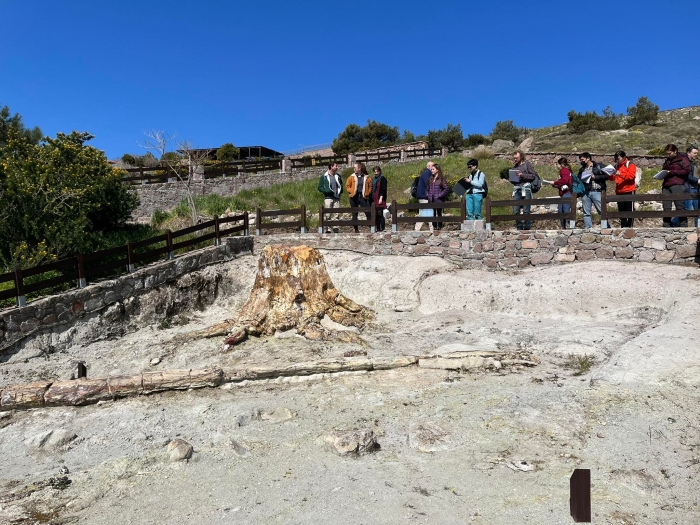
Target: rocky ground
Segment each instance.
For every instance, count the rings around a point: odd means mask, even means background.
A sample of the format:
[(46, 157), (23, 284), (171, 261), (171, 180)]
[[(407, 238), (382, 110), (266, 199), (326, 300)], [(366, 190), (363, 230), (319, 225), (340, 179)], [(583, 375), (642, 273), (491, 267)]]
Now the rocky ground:
[[(71, 340), (95, 341), (44, 353), (29, 345), (0, 366), (0, 387), (41, 378), (69, 378), (78, 359), (86, 361), (90, 377), (162, 369), (283, 365), (366, 353), (369, 358), (498, 350), (539, 362), (538, 366), (506, 366), (499, 370), (452, 371), (417, 367), (228, 383), (218, 388), (132, 398), (83, 407), (62, 407), (0, 413), (0, 523), (275, 523), (569, 523), (569, 478), (575, 468), (591, 468), (593, 523), (698, 523), (699, 419), (700, 360), (695, 341), (694, 322), (700, 295), (700, 270), (642, 263), (590, 262), (508, 273), (464, 271), (439, 258), (372, 257), (346, 251), (324, 252), (331, 279), (344, 295), (375, 310), (376, 322), (359, 332), (366, 344), (308, 342), (292, 332), (247, 341), (222, 354), (223, 338), (181, 343), (181, 336), (230, 318), (247, 297), (256, 271), (253, 256), (201, 271), (221, 273), (217, 299), (209, 306), (186, 303), (166, 319), (145, 308), (107, 330), (104, 323), (86, 323)], [(338, 455), (336, 432), (355, 429), (375, 438), (380, 448), (360, 455)]]

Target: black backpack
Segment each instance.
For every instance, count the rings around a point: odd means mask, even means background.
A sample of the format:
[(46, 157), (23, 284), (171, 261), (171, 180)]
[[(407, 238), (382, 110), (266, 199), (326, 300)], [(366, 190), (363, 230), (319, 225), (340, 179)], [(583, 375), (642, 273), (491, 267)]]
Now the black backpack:
[(417, 190), (420, 177), (421, 176), (416, 176), (413, 180), (410, 190), (410, 196), (413, 198), (417, 198)]
[[(476, 174), (481, 173), (484, 175), (484, 180), (482, 197), (485, 198), (488, 196), (488, 187), (486, 177), (484, 173), (479, 170)], [(469, 190), (466, 192), (470, 194), (473, 193), (473, 188), (470, 184)]]
[(531, 190), (532, 194), (534, 194), (540, 191), (542, 185), (541, 180), (539, 175), (535, 170), (535, 177), (533, 181), (531, 183)]

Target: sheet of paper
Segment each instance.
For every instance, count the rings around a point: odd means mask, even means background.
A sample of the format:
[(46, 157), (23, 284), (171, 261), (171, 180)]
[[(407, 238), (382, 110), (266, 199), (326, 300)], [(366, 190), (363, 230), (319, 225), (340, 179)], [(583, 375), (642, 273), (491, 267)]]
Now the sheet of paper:
[(666, 176), (670, 175), (669, 174), (668, 170), (661, 170), (661, 171), (654, 175), (654, 179), (659, 180), (663, 180)]

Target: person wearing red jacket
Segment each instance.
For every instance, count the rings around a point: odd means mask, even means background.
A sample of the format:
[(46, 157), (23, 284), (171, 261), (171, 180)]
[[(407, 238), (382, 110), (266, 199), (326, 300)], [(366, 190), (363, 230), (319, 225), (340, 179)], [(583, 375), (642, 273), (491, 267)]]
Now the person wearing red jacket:
[[(573, 172), (567, 158), (565, 157), (560, 157), (557, 162), (557, 166), (559, 169), (559, 178), (555, 181), (551, 182), (551, 181), (542, 180), (542, 184), (549, 184), (558, 190), (560, 198), (571, 198), (573, 187), (573, 181), (572, 176)], [(561, 213), (567, 214), (571, 212), (571, 207), (570, 203), (563, 203), (558, 205), (558, 213), (563, 214)], [(567, 219), (561, 219), (561, 225), (562, 229), (566, 229)]]
[[(662, 194), (685, 194), (685, 184), (691, 171), (691, 164), (687, 155), (679, 152), (676, 144), (668, 144), (665, 148), (666, 158), (662, 169), (669, 172), (663, 180), (662, 187)], [(686, 211), (683, 199), (671, 201), (662, 201), (664, 211), (671, 210), (671, 202), (673, 202), (676, 210)], [(679, 227), (685, 228), (688, 227), (687, 217), (680, 217), (679, 223)], [(663, 227), (671, 227), (671, 217), (663, 217)]]
[[(609, 179), (616, 183), (615, 191), (616, 195), (633, 195), (636, 191), (635, 177), (637, 168), (627, 157), (625, 151), (619, 150), (614, 154), (616, 173)], [(617, 202), (618, 212), (631, 212), (633, 209), (633, 201), (626, 202)], [(633, 227), (634, 222), (634, 218), (620, 218), (622, 228)]]

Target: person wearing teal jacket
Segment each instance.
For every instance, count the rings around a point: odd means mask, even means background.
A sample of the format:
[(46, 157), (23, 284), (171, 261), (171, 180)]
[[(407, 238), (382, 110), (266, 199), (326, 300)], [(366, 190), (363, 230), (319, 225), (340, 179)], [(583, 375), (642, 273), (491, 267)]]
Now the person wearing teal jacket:
[[(343, 186), (341, 177), (338, 172), (339, 168), (337, 163), (333, 163), (328, 165), (328, 170), (320, 177), (317, 190), (324, 195), (324, 208), (340, 208), (340, 196), (343, 191)], [(339, 220), (339, 213), (325, 215), (327, 220)], [(333, 228), (334, 233), (338, 233), (338, 227)], [(326, 233), (331, 233), (330, 228), (326, 228)]]

